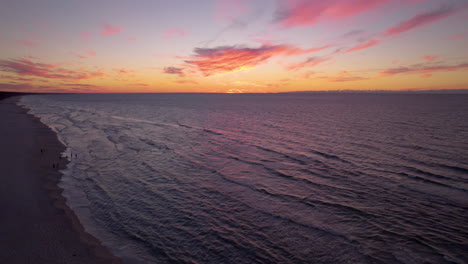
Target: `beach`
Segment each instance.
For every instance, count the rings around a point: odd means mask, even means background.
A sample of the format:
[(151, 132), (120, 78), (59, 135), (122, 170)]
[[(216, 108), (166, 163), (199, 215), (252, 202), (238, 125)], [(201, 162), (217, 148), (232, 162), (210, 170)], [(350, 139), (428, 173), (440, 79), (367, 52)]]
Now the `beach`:
[(0, 132), (0, 170), (1, 174), (0, 195), (0, 263), (122, 263), (119, 259), (115, 257), (93, 237), (86, 233), (74, 213), (66, 206), (65, 199), (61, 194), (63, 190), (57, 186), (62, 175), (59, 169), (64, 169), (68, 161), (64, 158), (60, 158), (60, 153), (66, 149), (59, 141), (55, 133), (34, 116), (27, 114), (27, 110), (15, 105), (19, 97), (15, 96), (6, 98), (2, 94), (0, 104), (1, 127)]

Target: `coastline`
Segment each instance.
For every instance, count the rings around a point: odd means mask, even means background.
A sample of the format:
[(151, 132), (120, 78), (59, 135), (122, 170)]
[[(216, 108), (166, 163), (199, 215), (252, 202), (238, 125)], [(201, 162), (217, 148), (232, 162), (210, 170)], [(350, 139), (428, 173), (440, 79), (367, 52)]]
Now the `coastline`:
[(62, 195), (63, 189), (58, 186), (62, 176), (60, 170), (66, 167), (68, 160), (59, 157), (66, 147), (58, 140), (57, 135), (37, 118), (27, 113), (27, 109), (16, 104), (19, 98), (14, 96), (0, 100), (0, 112), (2, 127), (0, 131), (0, 139), (2, 147), (0, 151), (0, 169), (3, 173), (0, 191), (0, 206), (1, 210), (0, 225), (0, 245), (0, 263), (123, 263), (120, 259), (115, 256), (94, 237), (87, 233), (75, 214), (66, 204), (66, 200)]

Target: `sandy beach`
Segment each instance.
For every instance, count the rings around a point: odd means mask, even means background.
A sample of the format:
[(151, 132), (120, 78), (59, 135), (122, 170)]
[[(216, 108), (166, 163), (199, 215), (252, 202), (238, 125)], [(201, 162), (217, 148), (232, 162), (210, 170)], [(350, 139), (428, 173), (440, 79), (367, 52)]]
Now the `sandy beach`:
[(28, 114), (26, 110), (15, 104), (19, 97), (15, 96), (0, 100), (0, 115), (1, 119), (0, 140), (0, 170), (1, 174), (0, 195), (0, 263), (122, 263), (115, 257), (93, 237), (85, 232), (74, 213), (66, 206), (65, 201), (61, 194), (63, 190), (57, 186), (61, 176), (59, 170), (54, 164), (58, 163), (60, 168), (65, 168), (67, 159), (59, 159), (60, 154), (65, 148), (58, 140), (55, 134), (36, 118)]

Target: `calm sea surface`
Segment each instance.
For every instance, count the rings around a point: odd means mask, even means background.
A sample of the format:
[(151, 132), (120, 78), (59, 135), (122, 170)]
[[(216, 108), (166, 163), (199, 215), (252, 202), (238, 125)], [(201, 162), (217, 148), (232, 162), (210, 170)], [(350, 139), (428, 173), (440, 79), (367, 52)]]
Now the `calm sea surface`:
[(468, 263), (468, 95), (378, 94), (325, 94), (284, 94), (246, 95), (199, 94), (55, 95), (24, 96), (19, 103), (31, 108), (31, 112), (56, 131), (73, 156), (62, 183), (69, 203), (88, 230), (129, 263)]

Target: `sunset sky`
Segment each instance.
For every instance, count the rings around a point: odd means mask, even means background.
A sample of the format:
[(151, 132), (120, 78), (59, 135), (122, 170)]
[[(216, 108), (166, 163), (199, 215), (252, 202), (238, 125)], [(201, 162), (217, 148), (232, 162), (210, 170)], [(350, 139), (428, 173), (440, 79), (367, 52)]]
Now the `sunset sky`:
[(415, 90), (438, 89), (468, 89), (468, 0), (221, 0), (136, 0), (132, 1), (114, 0), (3, 0), (0, 9), (0, 91), (73, 92), (272, 92), (315, 90)]

